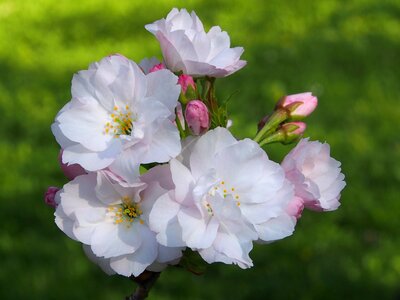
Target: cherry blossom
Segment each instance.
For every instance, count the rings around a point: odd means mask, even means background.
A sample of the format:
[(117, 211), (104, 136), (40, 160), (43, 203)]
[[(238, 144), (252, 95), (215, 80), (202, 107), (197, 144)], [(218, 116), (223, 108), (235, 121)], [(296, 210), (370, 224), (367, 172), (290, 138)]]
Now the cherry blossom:
[(72, 83), (72, 99), (58, 114), (52, 126), (53, 133), (63, 149), (62, 163), (78, 164), (88, 171), (94, 171), (108, 168), (129, 182), (134, 181), (139, 174), (139, 164), (166, 162), (180, 153), (180, 142), (178, 129), (173, 123), (180, 90), (176, 76), (167, 70), (162, 70), (145, 75), (135, 63), (120, 55), (113, 55), (91, 65), (88, 70), (78, 72), (74, 77)]
[(186, 9), (177, 10), (175, 7), (166, 17), (144, 27), (154, 35), (160, 43), (165, 63), (168, 69), (175, 72), (181, 71), (186, 74), (196, 77), (208, 76), (211, 77), (224, 77), (229, 75), (244, 67), (247, 62), (239, 59), (244, 51), (242, 47), (230, 48), (230, 39), (227, 33), (218, 26), (214, 26), (206, 33), (202, 23), (194, 12), (188, 13)]

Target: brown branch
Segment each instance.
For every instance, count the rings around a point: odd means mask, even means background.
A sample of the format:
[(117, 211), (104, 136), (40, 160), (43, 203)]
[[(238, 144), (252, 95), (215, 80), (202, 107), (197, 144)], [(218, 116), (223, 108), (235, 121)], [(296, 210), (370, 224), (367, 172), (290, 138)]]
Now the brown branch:
[(159, 278), (160, 274), (159, 272), (144, 271), (144, 272), (137, 277), (130, 276), (132, 277), (129, 278), (138, 284), (137, 288), (135, 292), (131, 295), (126, 297), (125, 300), (139, 300), (146, 299), (152, 286), (153, 286), (158, 278)]

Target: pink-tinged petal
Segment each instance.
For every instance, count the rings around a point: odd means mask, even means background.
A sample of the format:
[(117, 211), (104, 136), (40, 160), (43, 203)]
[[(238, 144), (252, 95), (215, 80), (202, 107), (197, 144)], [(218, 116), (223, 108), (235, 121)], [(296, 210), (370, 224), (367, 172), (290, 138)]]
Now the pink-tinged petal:
[(293, 110), (291, 108), (290, 115), (291, 117), (296, 119), (303, 118), (311, 114), (316, 108), (318, 104), (318, 100), (317, 97), (313, 96), (311, 92), (289, 95), (284, 97), (277, 103), (277, 107), (281, 107), (285, 108), (289, 106), (294, 103), (302, 103)]
[(145, 26), (147, 30), (154, 34), (159, 41), (165, 62), (168, 68), (175, 72), (181, 71), (185, 74), (196, 76), (224, 77), (236, 71), (245, 65), (244, 61), (239, 60), (243, 51), (242, 47), (230, 48), (230, 43), (229, 36), (218, 27), (212, 27), (210, 31), (206, 33), (201, 22), (193, 11), (190, 16), (187, 11), (183, 9), (179, 11), (174, 9), (168, 15), (166, 19), (162, 19)]
[[(168, 69), (174, 72), (180, 70), (184, 72), (185, 74), (186, 69), (185, 65), (181, 56), (183, 53), (181, 54), (171, 42), (172, 41), (169, 41), (167, 37), (165, 37), (163, 33), (157, 31), (156, 36), (160, 43), (163, 56), (166, 65)], [(178, 40), (178, 37), (174, 39)]]
[(329, 211), (337, 209), (339, 206), (340, 193), (345, 186), (344, 175), (341, 173), (340, 164), (341, 163), (330, 157), (330, 149), (328, 144), (323, 144), (317, 141), (310, 141), (307, 139), (302, 139), (298, 144), (285, 158), (282, 163), (287, 178), (292, 182), (295, 187), (295, 195), (303, 199), (305, 207), (317, 211)]

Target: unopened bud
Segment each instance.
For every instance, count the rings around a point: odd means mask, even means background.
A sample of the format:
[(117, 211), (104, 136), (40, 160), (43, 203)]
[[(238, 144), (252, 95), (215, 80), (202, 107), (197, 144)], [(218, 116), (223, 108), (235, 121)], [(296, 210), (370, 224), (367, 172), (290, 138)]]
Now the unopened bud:
[(61, 149), (59, 153), (58, 159), (59, 161), (60, 167), (64, 174), (69, 180), (73, 180), (76, 177), (87, 173), (85, 169), (84, 169), (78, 164), (66, 164), (62, 162), (62, 156), (63, 150)]
[(161, 70), (165, 69), (165, 65), (164, 67), (163, 63), (161, 63), (154, 65), (151, 69), (150, 67), (149, 73), (155, 72)]
[(196, 90), (196, 86), (192, 76), (184, 74), (183, 74), (178, 77), (178, 82), (181, 86), (183, 95), (184, 94), (186, 94), (188, 89), (189, 88), (194, 91)]
[(306, 124), (303, 122), (290, 122), (282, 125), (280, 130), (284, 131), (285, 139), (284, 143), (290, 143), (299, 139), (304, 133), (306, 129)]
[(185, 118), (188, 125), (191, 131), (195, 135), (200, 135), (204, 133), (208, 130), (209, 126), (209, 115), (208, 110), (206, 106), (202, 101), (198, 100), (192, 100), (187, 104), (185, 112)]
[(58, 207), (57, 206), (57, 204), (55, 200), (55, 196), (56, 194), (60, 189), (57, 187), (50, 186), (45, 193), (44, 198), (44, 202), (48, 205), (54, 208)]
[(284, 108), (289, 110), (291, 119), (301, 119), (311, 114), (315, 109), (317, 107), (318, 101), (317, 97), (313, 96), (311, 92), (289, 95), (284, 97), (277, 103), (276, 108)]

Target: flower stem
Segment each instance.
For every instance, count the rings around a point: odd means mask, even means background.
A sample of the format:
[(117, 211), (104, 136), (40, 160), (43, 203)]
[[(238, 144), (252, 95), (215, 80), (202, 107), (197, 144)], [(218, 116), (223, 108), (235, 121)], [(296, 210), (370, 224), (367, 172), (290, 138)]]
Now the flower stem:
[(267, 122), (264, 126), (257, 134), (253, 140), (258, 143), (264, 138), (265, 138), (267, 133), (272, 134), (279, 124), (286, 120), (289, 116), (287, 111), (284, 109), (278, 109), (271, 115)]
[(139, 300), (146, 299), (149, 293), (151, 288), (155, 283), (159, 277), (161, 273), (159, 272), (144, 271), (144, 272), (137, 277), (135, 277), (131, 276), (130, 279), (137, 283), (137, 287), (135, 292), (131, 295), (126, 297), (125, 300)]

